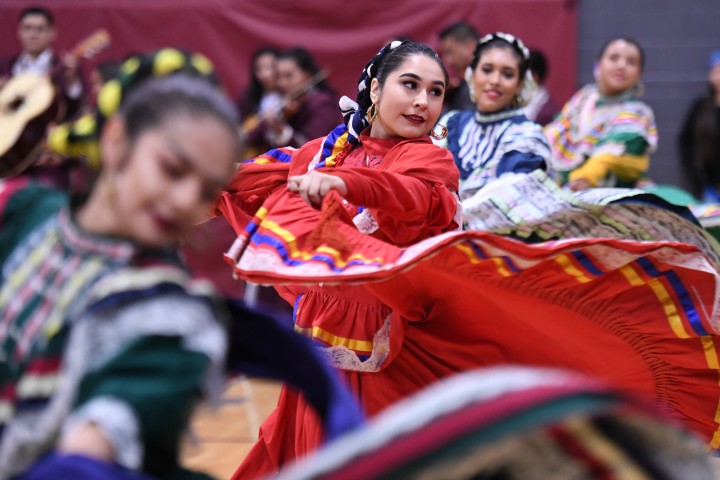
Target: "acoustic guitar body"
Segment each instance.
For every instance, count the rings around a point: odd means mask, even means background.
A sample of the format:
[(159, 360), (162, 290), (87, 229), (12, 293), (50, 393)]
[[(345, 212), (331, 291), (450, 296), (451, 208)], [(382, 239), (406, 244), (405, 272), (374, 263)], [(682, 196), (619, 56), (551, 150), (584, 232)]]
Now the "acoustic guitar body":
[(34, 162), (40, 154), (48, 125), (57, 119), (60, 108), (60, 103), (56, 88), (48, 76), (29, 73), (23, 73), (12, 78), (0, 91), (0, 178), (13, 176), (19, 174)]

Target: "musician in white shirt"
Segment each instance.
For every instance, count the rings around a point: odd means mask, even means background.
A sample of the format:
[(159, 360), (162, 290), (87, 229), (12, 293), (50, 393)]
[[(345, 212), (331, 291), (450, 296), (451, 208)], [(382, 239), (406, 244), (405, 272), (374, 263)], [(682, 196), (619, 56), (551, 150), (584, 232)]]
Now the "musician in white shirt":
[(21, 73), (30, 72), (41, 74), (48, 74), (59, 88), (65, 101), (66, 107), (65, 119), (73, 116), (80, 109), (83, 99), (84, 87), (80, 70), (78, 59), (70, 54), (59, 56), (53, 51), (52, 47), (56, 34), (54, 18), (50, 11), (42, 7), (27, 7), (20, 13), (18, 25), (17, 36), (22, 48), (20, 53), (0, 63), (0, 87), (12, 77)]

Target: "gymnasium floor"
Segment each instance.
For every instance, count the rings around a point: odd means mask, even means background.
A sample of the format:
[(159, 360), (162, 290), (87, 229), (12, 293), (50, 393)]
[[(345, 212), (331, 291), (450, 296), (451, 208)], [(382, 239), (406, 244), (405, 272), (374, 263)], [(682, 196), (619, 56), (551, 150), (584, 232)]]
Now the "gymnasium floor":
[(221, 480), (229, 479), (232, 474), (256, 440), (260, 424), (275, 407), (280, 387), (277, 383), (252, 379), (238, 379), (231, 384), (223, 396), (221, 404), (215, 411), (203, 407), (193, 422), (189, 438), (184, 447), (184, 463), (187, 467), (205, 472)]
[[(185, 444), (184, 455), (184, 463), (187, 467), (206, 472), (220, 480), (227, 480), (252, 446), (257, 437), (258, 428), (261, 422), (275, 407), (280, 388), (278, 383), (254, 379), (240, 379), (233, 382), (227, 390), (218, 409), (213, 411), (203, 407), (193, 423), (190, 437)], [(715, 470), (715, 479), (720, 480), (720, 459), (713, 458), (712, 462)]]

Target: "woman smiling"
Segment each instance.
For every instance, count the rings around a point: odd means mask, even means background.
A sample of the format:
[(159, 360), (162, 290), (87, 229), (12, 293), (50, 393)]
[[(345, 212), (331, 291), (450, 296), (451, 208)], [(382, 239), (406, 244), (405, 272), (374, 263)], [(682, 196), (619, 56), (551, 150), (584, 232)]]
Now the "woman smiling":
[(641, 77), (644, 64), (644, 53), (639, 43), (631, 38), (616, 38), (609, 41), (603, 46), (594, 70), (595, 84), (583, 87), (566, 104), (556, 119), (545, 127), (545, 131), (552, 148), (552, 165), (563, 177), (569, 188), (576, 191), (601, 186), (633, 187), (649, 168), (649, 155), (656, 148), (658, 137), (653, 110), (638, 98), (642, 93)]
[(478, 43), (472, 63), (466, 73), (467, 82), (476, 105), (476, 110), (451, 111), (439, 122), (448, 126), (447, 142), (441, 144), (450, 150), (461, 173), (460, 196), (463, 200), (471, 197), (490, 182), (506, 173), (528, 173), (538, 169), (546, 171), (546, 161), (549, 157), (549, 149), (541, 127), (528, 119), (523, 112), (521, 94), (532, 80), (527, 76), (528, 50), (520, 40), (509, 34), (500, 32), (486, 35)]

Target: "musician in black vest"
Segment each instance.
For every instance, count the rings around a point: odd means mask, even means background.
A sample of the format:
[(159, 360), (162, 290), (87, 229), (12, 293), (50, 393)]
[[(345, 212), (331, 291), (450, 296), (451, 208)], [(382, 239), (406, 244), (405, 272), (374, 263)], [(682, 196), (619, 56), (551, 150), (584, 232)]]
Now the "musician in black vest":
[(18, 25), (17, 37), (22, 47), (22, 51), (17, 55), (0, 61), (0, 86), (4, 85), (13, 76), (26, 72), (31, 72), (50, 75), (53, 81), (57, 86), (64, 101), (65, 110), (60, 120), (70, 119), (79, 112), (83, 102), (85, 90), (80, 69), (77, 58), (69, 54), (60, 56), (52, 50), (52, 44), (56, 35), (54, 18), (50, 11), (45, 8), (33, 6), (26, 8), (20, 13)]

